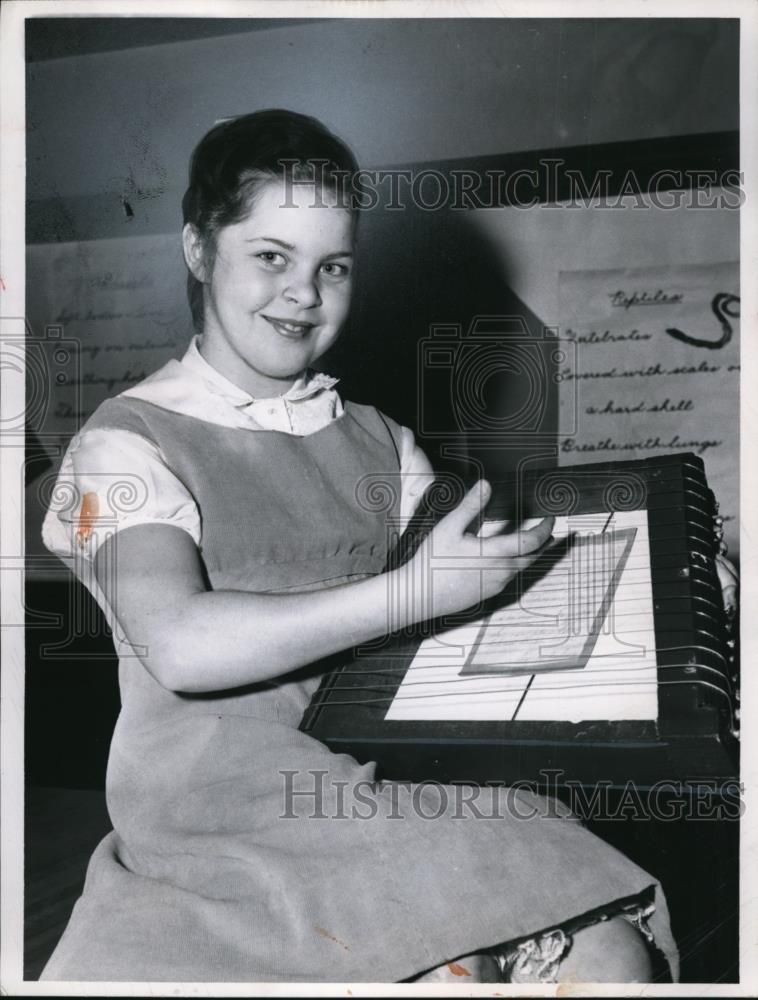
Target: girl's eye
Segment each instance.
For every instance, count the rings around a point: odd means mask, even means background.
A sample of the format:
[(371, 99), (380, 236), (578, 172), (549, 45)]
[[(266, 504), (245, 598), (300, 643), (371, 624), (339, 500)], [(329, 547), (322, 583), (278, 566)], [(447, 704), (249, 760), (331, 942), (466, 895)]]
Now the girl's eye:
[(257, 254), (255, 256), (266, 264), (277, 266), (281, 266), (285, 261), (284, 255), (275, 251), (264, 251)]
[(330, 277), (346, 277), (350, 272), (348, 266), (333, 262), (328, 262), (322, 265), (322, 270)]

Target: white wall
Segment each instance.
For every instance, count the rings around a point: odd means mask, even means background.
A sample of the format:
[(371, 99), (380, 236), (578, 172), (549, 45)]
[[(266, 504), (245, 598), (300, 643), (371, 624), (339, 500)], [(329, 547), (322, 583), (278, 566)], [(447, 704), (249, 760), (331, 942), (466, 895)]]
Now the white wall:
[[(737, 76), (733, 56), (737, 27), (729, 20), (482, 20), (476, 19), (388, 20), (364, 19), (320, 21), (234, 35), (54, 59), (30, 63), (28, 170), (29, 198), (53, 201), (70, 225), (65, 238), (125, 235), (128, 231), (167, 232), (178, 226), (177, 192), (183, 188), (191, 148), (216, 119), (279, 105), (318, 116), (352, 145), (364, 167), (730, 129), (738, 127)], [(127, 222), (120, 197), (126, 196), (136, 215)]]

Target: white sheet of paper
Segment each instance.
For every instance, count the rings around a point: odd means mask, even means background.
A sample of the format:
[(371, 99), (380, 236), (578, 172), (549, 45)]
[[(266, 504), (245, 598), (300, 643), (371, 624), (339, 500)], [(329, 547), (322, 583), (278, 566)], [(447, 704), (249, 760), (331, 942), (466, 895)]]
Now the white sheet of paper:
[[(616, 530), (636, 528), (636, 534), (612, 602), (585, 666), (581, 669), (549, 671), (538, 674), (460, 676), (481, 628), (481, 619), (422, 641), (384, 718), (391, 720), (507, 721), (512, 719), (579, 722), (589, 720), (641, 720), (657, 718), (657, 673), (647, 523), (647, 512), (643, 510), (615, 513), (611, 524)], [(574, 515), (557, 519), (553, 534), (558, 539), (572, 532), (582, 534), (599, 532), (606, 526), (608, 515)], [(534, 610), (526, 598), (521, 607), (527, 618)]]

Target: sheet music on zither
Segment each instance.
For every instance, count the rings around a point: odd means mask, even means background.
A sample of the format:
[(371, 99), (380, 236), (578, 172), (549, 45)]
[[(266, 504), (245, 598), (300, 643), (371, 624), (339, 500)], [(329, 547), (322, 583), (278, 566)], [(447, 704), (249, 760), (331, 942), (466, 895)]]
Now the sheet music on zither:
[(386, 720), (529, 721), (650, 720), (658, 718), (657, 671), (647, 517), (644, 509), (626, 512), (575, 515), (557, 518), (553, 534), (557, 542), (529, 570), (508, 601), (486, 616), (446, 630), (421, 642), (385, 716)]

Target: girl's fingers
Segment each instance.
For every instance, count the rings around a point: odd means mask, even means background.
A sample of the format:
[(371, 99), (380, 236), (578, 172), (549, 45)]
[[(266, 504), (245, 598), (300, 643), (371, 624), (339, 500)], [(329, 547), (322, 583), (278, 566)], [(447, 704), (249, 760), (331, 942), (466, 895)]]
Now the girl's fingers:
[(535, 553), (550, 539), (555, 522), (555, 518), (551, 516), (545, 518), (532, 528), (521, 530), (508, 535), (503, 535), (481, 540), (481, 552), (483, 556), (511, 558)]
[(488, 482), (482, 478), (465, 495), (458, 506), (454, 509), (441, 520), (436, 530), (442, 529), (451, 531), (453, 533), (463, 535), (473, 519), (481, 513), (490, 498), (491, 488)]
[(522, 552), (533, 552), (540, 548), (550, 539), (555, 523), (555, 516), (547, 516), (540, 523), (529, 529), (525, 529), (518, 533), (522, 540)]

